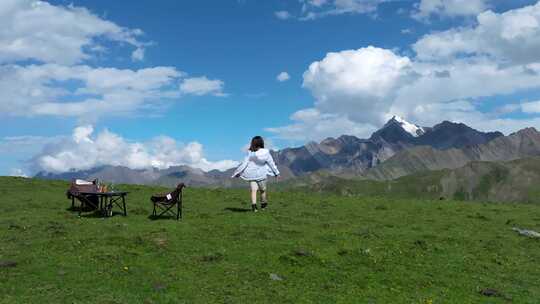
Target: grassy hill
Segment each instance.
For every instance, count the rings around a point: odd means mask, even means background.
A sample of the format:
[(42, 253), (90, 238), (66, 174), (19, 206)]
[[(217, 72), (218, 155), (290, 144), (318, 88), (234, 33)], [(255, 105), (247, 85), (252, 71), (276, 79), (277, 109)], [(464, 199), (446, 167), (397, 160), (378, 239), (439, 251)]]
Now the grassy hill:
[(308, 192), (331, 193), (349, 196), (368, 196), (437, 199), (444, 198), (465, 201), (469, 200), (499, 202), (515, 202), (540, 204), (540, 157), (533, 157), (504, 162), (471, 162), (460, 168), (420, 172), (388, 181), (380, 181), (361, 179), (346, 179), (323, 173), (319, 173), (280, 185), (284, 189), (294, 189)]
[[(0, 303), (176, 303), (537, 303), (540, 296), (539, 276), (540, 242), (517, 235), (510, 227), (516, 226), (540, 231), (540, 206), (529, 204), (491, 204), (425, 200), (335, 196), (290, 192), (271, 193), (270, 210), (255, 214), (245, 211), (249, 208), (247, 192), (241, 189), (213, 190), (188, 188), (185, 194), (185, 217), (183, 221), (147, 219), (151, 209), (148, 196), (163, 189), (131, 185), (121, 187), (128, 191), (128, 215), (105, 219), (89, 215), (80, 218), (67, 208), (71, 205), (65, 197), (66, 182), (0, 177)], [(487, 297), (479, 292), (486, 288), (497, 289), (497, 296)]]

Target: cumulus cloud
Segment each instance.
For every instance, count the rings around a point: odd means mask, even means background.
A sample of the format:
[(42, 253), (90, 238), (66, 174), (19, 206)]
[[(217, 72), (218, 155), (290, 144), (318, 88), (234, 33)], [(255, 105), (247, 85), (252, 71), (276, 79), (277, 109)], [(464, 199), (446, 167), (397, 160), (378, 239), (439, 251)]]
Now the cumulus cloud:
[(488, 56), (496, 60), (513, 63), (530, 63), (540, 61), (540, 1), (537, 4), (516, 9), (501, 13), (490, 11), (483, 12), (476, 17), (477, 23), (472, 26), (455, 28), (445, 31), (428, 34), (413, 45), (415, 51), (421, 60), (435, 60), (450, 59), (461, 56)]
[(191, 142), (184, 145), (167, 136), (159, 136), (148, 142), (133, 142), (107, 130), (95, 134), (93, 127), (89, 125), (74, 128), (71, 138), (64, 138), (53, 144), (46, 145), (41, 153), (31, 160), (33, 171), (43, 171), (57, 173), (73, 170), (85, 170), (105, 165), (122, 166), (137, 169), (157, 168), (164, 169), (172, 166), (185, 165), (208, 171), (216, 169), (225, 170), (237, 166), (237, 161), (225, 160), (214, 162), (210, 161), (204, 157), (203, 146), (197, 142)]
[[(184, 94), (191, 94), (199, 96), (209, 94), (217, 96), (223, 96), (223, 80), (210, 80), (205, 77), (183, 79), (187, 74), (172, 67), (153, 67), (136, 70), (111, 68), (95, 68), (84, 65), (65, 66), (56, 64), (27, 65), (6, 65), (0, 66), (0, 114), (5, 114), (13, 116), (28, 116), (45, 115), (75, 117), (84, 117), (89, 114), (96, 119), (102, 116), (115, 116), (132, 114), (144, 109), (146, 111), (163, 106), (166, 101), (180, 97)], [(66, 88), (65, 83), (71, 83), (71, 89)]]
[(416, 9), (412, 17), (421, 20), (426, 20), (433, 16), (446, 17), (473, 16), (488, 9), (489, 5), (488, 4), (489, 0), (422, 0), (416, 5)]
[[(8, 65), (0, 66), (0, 113), (22, 116), (43, 115), (71, 116), (80, 117), (90, 113), (94, 116), (107, 115), (118, 115), (134, 112), (154, 102), (158, 102), (163, 98), (170, 98), (179, 96), (180, 92), (175, 86), (185, 74), (171, 67), (156, 67), (137, 70), (109, 68), (93, 68), (85, 65), (65, 66), (53, 64), (23, 66), (15, 65)], [(68, 89), (63, 85), (69, 81), (77, 86), (73, 89)]]
[(383, 118), (380, 114), (387, 111), (393, 102), (398, 88), (412, 81), (415, 76), (411, 69), (411, 62), (409, 58), (397, 55), (389, 50), (369, 46), (361, 49), (329, 53), (320, 61), (313, 62), (303, 76), (303, 86), (308, 89), (316, 99), (315, 106), (323, 112), (347, 115), (354, 121), (359, 121), (374, 124), (380, 123)]
[(204, 76), (202, 77), (186, 78), (180, 85), (180, 91), (185, 94), (198, 95), (196, 96), (206, 95), (223, 96), (227, 95), (223, 92), (224, 86), (224, 82), (220, 80), (211, 80)]
[(99, 41), (107, 40), (124, 43), (138, 48), (144, 45), (138, 38), (143, 32), (139, 29), (131, 29), (122, 27), (110, 21), (105, 20), (93, 14), (85, 8), (72, 6), (56, 6), (44, 1), (30, 0), (5, 0), (0, 3), (0, 63), (22, 61), (29, 59), (48, 63), (73, 64), (78, 63), (92, 56), (92, 51), (106, 49), (105, 45)]
[(522, 66), (516, 65), (498, 65), (491, 60), (482, 58), (457, 59), (447, 64), (415, 63), (414, 69), (420, 76), (418, 80), (400, 89), (393, 104), (393, 112), (397, 109), (411, 113), (417, 108), (421, 108), (423, 104), (437, 103), (468, 99), (485, 99), (490, 96), (505, 94), (511, 94), (522, 90), (540, 87), (540, 70), (530, 67), (528, 71)]
[(290, 79), (290, 75), (286, 72), (282, 72), (278, 74), (276, 78), (278, 82), (284, 82)]

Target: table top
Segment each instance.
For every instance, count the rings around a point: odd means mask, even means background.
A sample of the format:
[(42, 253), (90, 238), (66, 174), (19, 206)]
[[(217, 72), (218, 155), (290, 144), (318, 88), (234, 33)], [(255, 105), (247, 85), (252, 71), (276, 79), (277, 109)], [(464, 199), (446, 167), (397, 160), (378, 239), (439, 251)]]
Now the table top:
[(112, 196), (124, 196), (128, 194), (130, 192), (120, 191), (111, 191), (109, 192), (80, 192), (80, 194), (87, 195), (107, 196), (109, 197)]

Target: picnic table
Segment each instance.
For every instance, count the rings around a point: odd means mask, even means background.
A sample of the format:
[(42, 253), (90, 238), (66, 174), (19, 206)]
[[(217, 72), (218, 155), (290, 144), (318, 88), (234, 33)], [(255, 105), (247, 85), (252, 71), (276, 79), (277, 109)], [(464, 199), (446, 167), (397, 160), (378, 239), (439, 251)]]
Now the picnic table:
[[(112, 216), (113, 209), (114, 205), (118, 206), (123, 212), (123, 216), (127, 216), (126, 202), (125, 198), (129, 192), (121, 191), (112, 191), (110, 192), (80, 192), (80, 195), (87, 196), (96, 196), (99, 202), (98, 206), (95, 206), (103, 215), (108, 217)], [(81, 215), (82, 207), (79, 211), (79, 215)]]

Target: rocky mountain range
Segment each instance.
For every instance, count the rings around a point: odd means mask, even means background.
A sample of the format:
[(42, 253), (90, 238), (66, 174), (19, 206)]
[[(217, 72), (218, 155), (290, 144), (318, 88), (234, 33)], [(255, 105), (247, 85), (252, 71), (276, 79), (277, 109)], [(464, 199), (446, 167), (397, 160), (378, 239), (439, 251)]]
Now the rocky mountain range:
[(382, 128), (377, 131), (368, 139), (362, 139), (352, 136), (345, 135), (338, 138), (328, 138), (319, 143), (311, 142), (304, 146), (296, 148), (289, 148), (276, 152), (274, 156), (282, 171), (288, 176), (300, 176), (322, 170), (330, 171), (335, 174), (350, 176), (362, 175), (366, 171), (386, 161), (399, 152), (417, 146), (426, 146), (438, 149), (462, 148), (473, 145), (483, 144), (503, 135), (499, 132), (484, 133), (471, 128), (461, 123), (443, 122), (430, 128), (416, 126), (398, 117), (393, 116)]
[[(425, 170), (434, 170), (448, 168), (457, 168), (471, 161), (485, 160), (490, 161), (502, 161), (540, 155), (540, 133), (534, 129), (525, 129), (507, 136), (499, 132), (482, 132), (469, 127), (464, 124), (445, 121), (432, 127), (421, 127), (395, 116), (367, 139), (344, 135), (337, 138), (328, 138), (318, 143), (312, 142), (300, 147), (281, 149), (272, 153), (285, 180), (292, 178), (300, 178), (323, 171), (334, 176), (350, 178), (383, 179), (391, 179)], [(49, 179), (96, 178), (117, 183), (155, 184), (171, 186), (181, 181), (193, 186), (207, 186), (234, 187), (243, 183), (230, 179), (233, 169), (223, 172), (215, 170), (208, 172), (185, 166), (176, 166), (163, 170), (153, 169), (135, 170), (124, 167), (103, 166), (89, 170), (56, 174), (44, 172), (37, 173), (36, 177)]]
[(410, 148), (399, 152), (385, 162), (365, 172), (364, 176), (369, 179), (388, 180), (415, 173), (425, 171), (430, 171), (444, 169), (452, 169), (461, 167), (473, 161), (508, 161), (523, 158), (531, 157), (540, 155), (540, 134), (535, 128), (527, 128), (506, 136), (500, 136), (484, 143), (464, 146), (460, 148), (438, 149), (428, 145), (424, 145)]

